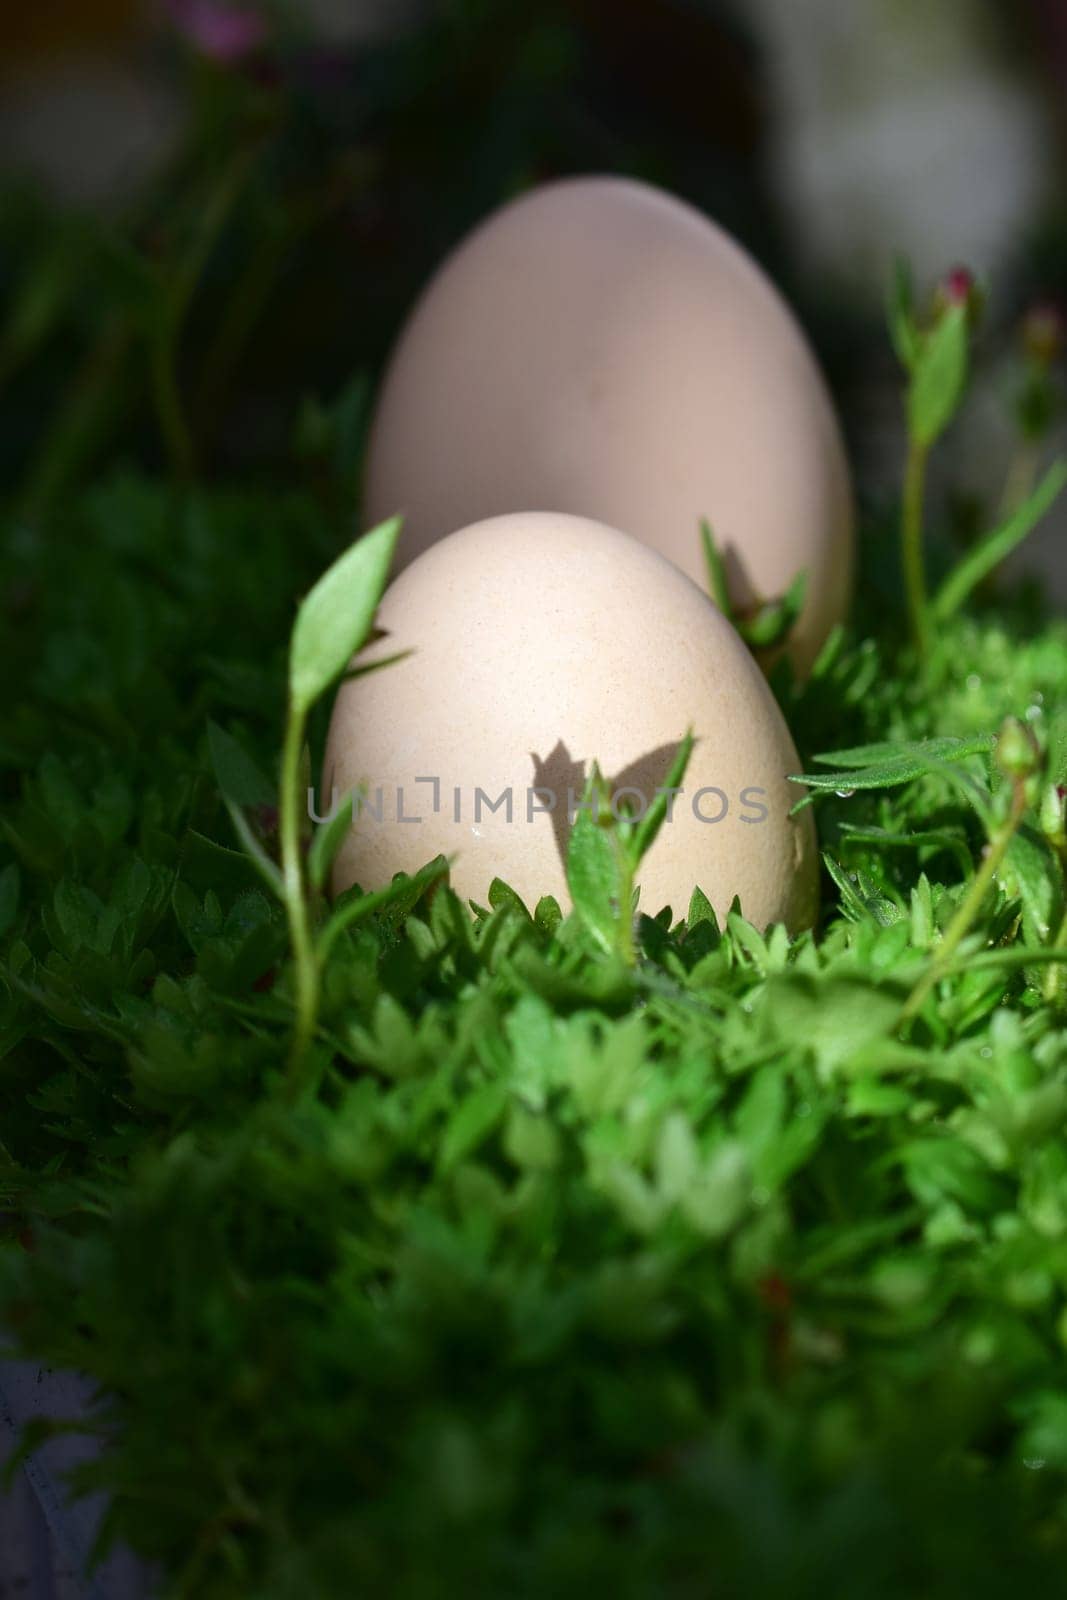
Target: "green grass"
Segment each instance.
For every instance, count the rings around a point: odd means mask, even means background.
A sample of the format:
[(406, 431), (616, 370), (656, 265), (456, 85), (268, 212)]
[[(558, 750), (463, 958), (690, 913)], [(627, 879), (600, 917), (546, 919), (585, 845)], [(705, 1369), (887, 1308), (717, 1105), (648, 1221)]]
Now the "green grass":
[[(214, 1600), (445, 1594), (754, 1596), (1062, 1593), (1067, 1543), (1067, 1009), (1054, 948), (1063, 918), (1062, 842), (1048, 813), (1049, 785), (1067, 776), (1067, 628), (986, 610), (939, 625), (924, 669), (896, 638), (836, 643), (807, 687), (776, 681), (808, 772), (830, 774), (815, 803), (827, 866), (820, 928), (793, 941), (731, 915), (720, 929), (705, 898), (639, 918), (632, 965), (586, 920), (520, 904), (502, 884), (474, 914), (443, 885), (410, 887), (338, 933), (322, 964), (309, 1072), (293, 1087), (296, 986), (285, 908), (238, 842), (213, 766), (226, 750), (242, 817), (270, 859), (279, 851), (268, 773), (279, 771), (293, 607), (337, 550), (335, 524), (310, 495), (178, 489), (126, 472), (76, 496), (42, 529), (12, 518), (5, 535), (1, 837), (0, 1304), (20, 1350), (89, 1373), (106, 1393), (101, 1461), (84, 1476), (114, 1496), (109, 1531), (164, 1564), (171, 1594)], [(906, 1017), (1016, 792), (991, 737), (1012, 713), (1037, 735), (1023, 822), (945, 973)], [(834, 767), (816, 756), (889, 743)], [(312, 749), (322, 747), (324, 702), (311, 711)]]

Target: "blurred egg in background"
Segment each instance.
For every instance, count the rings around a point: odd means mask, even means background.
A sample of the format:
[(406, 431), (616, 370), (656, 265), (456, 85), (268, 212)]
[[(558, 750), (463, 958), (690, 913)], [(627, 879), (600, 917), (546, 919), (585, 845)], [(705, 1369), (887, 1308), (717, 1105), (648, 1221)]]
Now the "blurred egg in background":
[(732, 607), (742, 614), (783, 596), (801, 572), (807, 575), (806, 602), (789, 642), (798, 665), (808, 667), (848, 608), (852, 573), (852, 500), (844, 448), (828, 395), (803, 334), (770, 281), (724, 231), (662, 190), (628, 180), (591, 176), (537, 187), (490, 217), (457, 248), (433, 278), (406, 323), (382, 383), (367, 452), (363, 519), (370, 525), (402, 512), (401, 563), (468, 522), (519, 510), (573, 512), (630, 532), (707, 586), (700, 522), (708, 518), (726, 569)]

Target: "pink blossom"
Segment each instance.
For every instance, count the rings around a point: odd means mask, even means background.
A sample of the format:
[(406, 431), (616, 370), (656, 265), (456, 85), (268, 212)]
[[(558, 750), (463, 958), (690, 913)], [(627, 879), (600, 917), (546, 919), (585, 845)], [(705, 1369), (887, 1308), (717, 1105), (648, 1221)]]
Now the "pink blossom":
[(936, 323), (949, 309), (959, 307), (965, 310), (967, 323), (972, 332), (978, 323), (984, 306), (984, 291), (972, 271), (967, 266), (957, 265), (948, 271), (938, 283), (933, 300), (933, 316)]
[(164, 0), (165, 8), (174, 26), (196, 50), (210, 59), (222, 64), (235, 64), (258, 51), (266, 41), (268, 31), (267, 20), (260, 11), (248, 5), (229, 5), (223, 0)]
[(956, 266), (948, 272), (942, 281), (941, 289), (945, 300), (948, 304), (968, 305), (977, 287), (973, 273), (966, 266)]

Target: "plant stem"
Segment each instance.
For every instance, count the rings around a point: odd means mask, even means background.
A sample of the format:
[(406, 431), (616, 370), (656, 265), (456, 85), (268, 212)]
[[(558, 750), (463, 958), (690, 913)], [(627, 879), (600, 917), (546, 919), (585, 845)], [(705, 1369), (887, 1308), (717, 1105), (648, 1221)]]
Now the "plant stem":
[(239, 149), (199, 213), (198, 224), (184, 259), (178, 262), (168, 280), (161, 285), (156, 324), (152, 334), (150, 360), (154, 397), (158, 421), (173, 471), (181, 480), (194, 476), (196, 457), (191, 427), (182, 402), (176, 372), (176, 353), (187, 310), (202, 276), (205, 265), (239, 193), (246, 174), (258, 151), (258, 142)]
[[(1067, 901), (1067, 837), (1061, 816), (1058, 825), (1051, 834), (1045, 833), (1059, 863), (1065, 899)], [(1046, 974), (1043, 989), (1044, 998), (1049, 1004), (1059, 1000), (1064, 993), (1064, 981), (1063, 966), (1053, 960)], [(1057, 952), (1067, 952), (1067, 909), (1065, 909), (1058, 931), (1050, 946), (1051, 950)]]
[(952, 920), (929, 967), (910, 994), (901, 1012), (900, 1023), (914, 1019), (932, 990), (942, 976), (972, 925), (1003, 861), (1025, 813), (1027, 804), (1025, 782), (1017, 777), (1014, 782), (1010, 809), (1008, 815), (989, 843), (981, 865), (972, 882), (967, 894)]
[(319, 995), (319, 966), (313, 946), (301, 848), (301, 804), (300, 764), (306, 717), (304, 709), (290, 703), (282, 760), (279, 813), (279, 830), (285, 901), (295, 968), (297, 1012), (290, 1057), (291, 1082), (295, 1090), (302, 1079), (303, 1066), (316, 1026)]
[(911, 436), (909, 440), (902, 504), (902, 554), (906, 591), (913, 638), (920, 656), (925, 659), (929, 649), (929, 626), (923, 548), (923, 508), (928, 448)]
[[(1044, 989), (1044, 999), (1051, 1003), (1059, 999), (1063, 991), (1063, 965), (1053, 962), (1050, 966), (1045, 978)], [(1059, 930), (1051, 948), (1056, 951), (1067, 951), (1067, 912), (1065, 912)]]
[(634, 870), (632, 865), (627, 858), (623, 865), (621, 875), (619, 915), (617, 927), (618, 953), (626, 967), (634, 967), (636, 959), (636, 954), (634, 938), (635, 916), (633, 909)]

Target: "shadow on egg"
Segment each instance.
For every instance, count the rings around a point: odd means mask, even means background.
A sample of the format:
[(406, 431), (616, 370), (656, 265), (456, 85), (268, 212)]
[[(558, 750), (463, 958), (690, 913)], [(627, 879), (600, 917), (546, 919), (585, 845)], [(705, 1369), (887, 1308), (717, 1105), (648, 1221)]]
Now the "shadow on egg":
[[(582, 795), (592, 758), (573, 758), (563, 740), (558, 740), (549, 755), (543, 759), (535, 753), (530, 752), (534, 771), (533, 788), (550, 790), (556, 796), (556, 803), (550, 814), (556, 845), (562, 866), (566, 870), (571, 825), (568, 815), (568, 794), (572, 791), (577, 798)], [(672, 743), (659, 746), (636, 759), (607, 780), (612, 797), (626, 790), (636, 789), (644, 798), (646, 806), (651, 805), (658, 789), (664, 786), (682, 742), (680, 738)]]
[(742, 615), (759, 605), (760, 595), (750, 576), (748, 564), (744, 560), (735, 544), (724, 540), (719, 549), (729, 594), (736, 613)]

